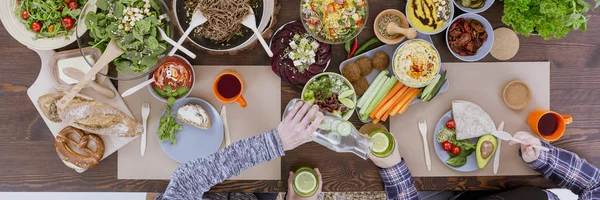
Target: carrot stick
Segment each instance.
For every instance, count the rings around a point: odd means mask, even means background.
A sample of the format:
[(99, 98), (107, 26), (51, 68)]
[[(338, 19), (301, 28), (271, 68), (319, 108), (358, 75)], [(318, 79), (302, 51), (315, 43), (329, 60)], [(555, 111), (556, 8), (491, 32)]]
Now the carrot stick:
[(372, 120), (373, 125), (374, 124), (378, 124), (380, 120), (381, 119), (375, 118)]
[(387, 110), (381, 119), (381, 121), (386, 121), (390, 114), (392, 110), (393, 109), (388, 109), (388, 112)]
[(409, 106), (412, 101), (417, 97), (419, 92), (420, 92), (420, 90), (416, 90), (415, 94), (410, 98), (409, 97), (409, 102), (408, 100), (399, 111), (398, 114), (402, 114)]
[(409, 88), (405, 93), (402, 98), (399, 99), (395, 105), (390, 113), (390, 115), (394, 116), (401, 108), (408, 99), (411, 93), (412, 95), (416, 89), (412, 88)]
[[(389, 101), (384, 104), (382, 108), (375, 113), (375, 117), (373, 118), (381, 118), (386, 111), (391, 108), (394, 102), (395, 102), (403, 96), (404, 92), (401, 88)], [(404, 90), (405, 90), (409, 87), (404, 86)]]
[(404, 85), (399, 82), (397, 82), (392, 88), (385, 96), (382, 100), (369, 115), (373, 120), (375, 118), (375, 114), (378, 110), (382, 108), (385, 103), (395, 94), (400, 90), (400, 88), (404, 87)]
[(418, 89), (414, 89), (414, 88), (401, 100), (403, 101), (399, 102), (391, 113), (390, 115), (394, 116), (394, 115), (398, 114), (403, 107), (410, 105), (412, 99), (417, 96), (420, 90)]

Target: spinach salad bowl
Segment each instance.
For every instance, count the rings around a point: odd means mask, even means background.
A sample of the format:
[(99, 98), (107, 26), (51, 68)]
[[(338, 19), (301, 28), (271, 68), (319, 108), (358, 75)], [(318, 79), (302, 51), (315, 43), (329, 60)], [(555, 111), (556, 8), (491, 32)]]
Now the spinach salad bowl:
[[(77, 41), (80, 51), (86, 47), (95, 47), (99, 49), (104, 53), (104, 49), (113, 38), (122, 49), (124, 53), (110, 62), (107, 66), (109, 68), (108, 73), (98, 73), (113, 80), (132, 80), (143, 78), (159, 66), (165, 59), (172, 46), (162, 39), (161, 35), (158, 29), (160, 27), (171, 38), (174, 34), (174, 26), (170, 18), (168, 7), (163, 0), (129, 0), (127, 4), (119, 0), (89, 0), (83, 8), (78, 20), (80, 28), (77, 29)], [(95, 61), (86, 59), (87, 62), (91, 68)]]

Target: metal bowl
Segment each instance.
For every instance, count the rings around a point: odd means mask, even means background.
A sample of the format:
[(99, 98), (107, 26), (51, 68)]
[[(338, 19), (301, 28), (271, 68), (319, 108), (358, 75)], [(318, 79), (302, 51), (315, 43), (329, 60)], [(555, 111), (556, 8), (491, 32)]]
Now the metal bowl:
[[(226, 52), (241, 49), (256, 40), (256, 38), (252, 30), (246, 27), (242, 27), (242, 36), (234, 36), (233, 38), (226, 42), (217, 43), (211, 40), (195, 34), (192, 32), (187, 38), (196, 46), (205, 50), (219, 52)], [(181, 34), (188, 28), (192, 13), (188, 13), (185, 7), (185, 0), (173, 0), (172, 3), (173, 11), (173, 15), (177, 24), (178, 24), (177, 28)], [(264, 31), (265, 27), (270, 23), (270, 17), (265, 20), (263, 16), (265, 9), (268, 5), (266, 0), (251, 0), (251, 5), (258, 5), (258, 7), (252, 6), (256, 21), (259, 31)]]
[[(109, 68), (108, 73), (98, 72), (102, 75), (115, 80), (133, 80), (137, 79), (142, 78), (149, 73), (153, 71), (163, 62), (165, 58), (167, 53), (171, 50), (172, 46), (167, 43), (166, 49), (161, 56), (157, 57), (159, 58), (157, 62), (154, 66), (149, 66), (146, 72), (133, 72), (129, 73), (125, 72), (117, 72), (115, 65), (111, 61), (108, 65)], [(79, 14), (77, 33), (77, 43), (80, 50), (83, 56), (83, 48), (91, 46), (87, 43), (93, 40), (89, 34), (88, 28), (85, 23), (85, 19), (87, 15), (87, 13), (91, 11), (96, 12), (97, 8), (95, 4), (97, 0), (89, 0), (82, 9), (80, 16)], [(172, 37), (174, 34), (174, 27), (172, 21), (169, 17), (169, 10), (167, 6), (163, 0), (154, 0), (160, 7), (160, 13), (165, 16), (165, 27), (162, 27), (168, 36)], [(90, 66), (93, 66), (93, 60), (89, 60), (85, 59)]]

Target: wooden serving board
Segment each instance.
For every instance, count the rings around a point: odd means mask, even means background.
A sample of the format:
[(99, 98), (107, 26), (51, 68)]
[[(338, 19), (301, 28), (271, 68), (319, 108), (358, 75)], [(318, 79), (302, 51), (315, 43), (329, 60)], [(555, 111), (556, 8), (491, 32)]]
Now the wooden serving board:
[[(37, 50), (33, 49), (40, 57), (42, 65), (37, 79), (27, 91), (27, 93), (32, 102), (42, 117), (42, 118), (52, 133), (55, 137), (60, 131), (68, 125), (66, 122), (56, 123), (51, 121), (44, 116), (37, 102), (38, 98), (43, 95), (51, 93), (56, 94), (61, 93), (54, 88), (48, 63), (50, 59), (55, 53), (53, 50)], [(126, 114), (133, 117), (133, 116), (129, 109), (111, 82), (107, 80), (101, 84), (112, 90), (117, 94), (113, 99), (109, 99), (89, 88), (85, 88), (79, 93), (91, 97), (99, 101), (115, 107)], [(105, 145), (105, 150), (103, 159), (109, 156), (125, 145), (132, 141), (138, 137), (122, 137), (98, 135), (102, 138)], [(48, 151), (55, 151), (52, 149), (48, 149)], [(55, 158), (59, 159), (58, 156)]]
[[(448, 80), (452, 80), (452, 84), (446, 93), (440, 94), (427, 104), (417, 104), (410, 106), (404, 114), (390, 118), (390, 132), (395, 136), (400, 152), (413, 176), (418, 177), (482, 176), (493, 176), (493, 157), (484, 169), (471, 172), (458, 172), (445, 165), (435, 152), (434, 145), (442, 145), (438, 143), (432, 143), (436, 125), (442, 116), (451, 109), (452, 100), (464, 100), (473, 102), (483, 108), (492, 118), (495, 123), (496, 127), (503, 121), (505, 122), (505, 131), (513, 134), (519, 131), (530, 131), (526, 121), (528, 114), (535, 109), (549, 109), (550, 103), (550, 62), (499, 62), (491, 63), (477, 62), (475, 63), (444, 63), (444, 67), (448, 72)], [(502, 142), (498, 176), (510, 176), (537, 175), (538, 173), (530, 168), (517, 154), (518, 146), (511, 146), (506, 142)], [(502, 92), (506, 84), (514, 80), (521, 80), (529, 85), (532, 93), (530, 104), (524, 109), (519, 111), (512, 110), (503, 103)], [(427, 122), (429, 147), (432, 167), (432, 171), (428, 171), (426, 167), (422, 137), (418, 129), (417, 123), (420, 118), (424, 118)]]

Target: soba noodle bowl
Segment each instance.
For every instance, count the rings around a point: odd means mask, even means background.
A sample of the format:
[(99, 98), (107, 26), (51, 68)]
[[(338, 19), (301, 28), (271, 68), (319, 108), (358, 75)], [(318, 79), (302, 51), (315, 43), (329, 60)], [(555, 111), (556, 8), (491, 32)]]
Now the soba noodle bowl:
[(207, 19), (207, 22), (195, 29), (194, 32), (200, 35), (217, 43), (227, 42), (236, 35), (242, 35), (242, 25), (241, 23), (244, 17), (249, 14), (250, 8), (248, 5), (249, 0), (186, 0), (186, 7), (188, 10), (188, 16), (192, 15), (195, 8), (198, 7)]

